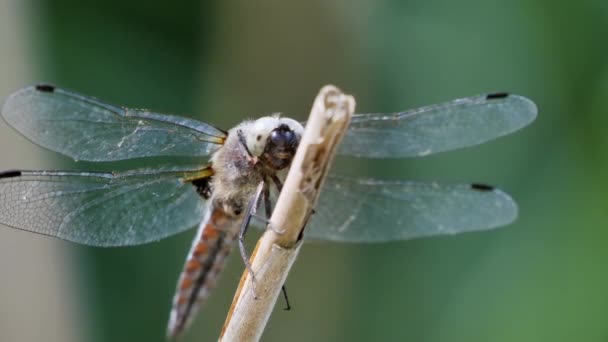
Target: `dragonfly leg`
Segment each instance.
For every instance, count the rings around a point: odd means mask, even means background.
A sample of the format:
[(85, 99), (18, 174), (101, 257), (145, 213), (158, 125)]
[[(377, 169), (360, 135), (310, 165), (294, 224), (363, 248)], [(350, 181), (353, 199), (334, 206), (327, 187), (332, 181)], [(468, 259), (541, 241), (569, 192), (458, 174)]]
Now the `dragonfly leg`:
[[(271, 175), (272, 179), (279, 192), (282, 190), (283, 184), (281, 180), (275, 175)], [(278, 229), (274, 227), (269, 227), (279, 234), (283, 232), (283, 230), (278, 230)], [(313, 215), (315, 212), (314, 207), (312, 210)], [(269, 212), (268, 210), (267, 212)]]
[(266, 177), (264, 177), (263, 180), (264, 183), (262, 195), (264, 199), (265, 207), (265, 216), (262, 216), (256, 213), (262, 203), (258, 199), (258, 203), (256, 209), (252, 214), (252, 218), (254, 218), (267, 225), (269, 224), (272, 211), (272, 206), (270, 196), (270, 189)]
[[(271, 187), (267, 186), (264, 189), (264, 194), (265, 206), (266, 216), (265, 220), (267, 227), (267, 228), (272, 230), (276, 233), (280, 235), (284, 233), (285, 231), (284, 229), (280, 229), (276, 227), (272, 224), (270, 220), (272, 212), (272, 205), (270, 195), (270, 188)], [(273, 175), (272, 178), (276, 186), (277, 182), (277, 180), (282, 187), (282, 185), (280, 181), (276, 175)]]
[[(284, 233), (285, 230), (279, 230), (274, 227), (270, 220), (272, 212), (272, 204), (270, 196), (270, 188), (265, 178), (265, 185), (263, 190), (263, 194), (265, 205), (266, 218), (263, 218), (266, 223), (268, 228), (273, 230), (275, 233), (280, 234)], [(283, 309), (287, 311), (291, 310), (291, 307), (287, 293), (286, 286), (283, 284), (282, 289), (283, 296), (285, 300), (286, 305), (287, 306)], [(279, 179), (274, 174), (273, 180), (279, 189), (280, 189), (282, 185)]]
[(291, 309), (291, 307), (287, 293), (286, 287), (285, 284), (282, 286), (282, 290), (283, 296), (285, 300), (286, 307), (283, 309), (286, 311), (290, 311)]
[(285, 231), (285, 229), (280, 229), (272, 224), (270, 220), (265, 217), (255, 214), (252, 216), (257, 219), (265, 224), (266, 224), (267, 229), (270, 229), (276, 233), (280, 235), (284, 233)]
[(251, 218), (255, 215), (260, 204), (260, 199), (262, 196), (262, 192), (265, 186), (266, 182), (262, 181), (259, 185), (254, 196), (251, 199), (248, 204), (241, 226), (238, 237), (238, 241), (240, 253), (244, 263), (252, 279), (254, 297), (257, 299), (257, 295), (255, 289), (255, 275), (252, 269), (247, 252), (244, 245), (244, 237), (247, 231), (251, 221)]
[(254, 218), (265, 224), (267, 228), (272, 230), (276, 233), (280, 235), (286, 231), (284, 229), (280, 229), (276, 227), (271, 223), (270, 219), (272, 212), (272, 204), (270, 194), (270, 188), (266, 178), (264, 178), (265, 184), (263, 190), (263, 194), (265, 206), (265, 216), (258, 215), (257, 212), (253, 213), (252, 216)]
[(265, 206), (265, 212), (266, 216), (265, 218), (269, 224), (272, 212), (272, 205), (270, 195), (270, 188), (266, 182), (263, 190), (263, 194)]
[(271, 177), (273, 181), (279, 192), (281, 192), (283, 185), (282, 181), (280, 180), (276, 174), (273, 174)]
[(285, 233), (285, 229), (282, 229), (277, 227), (269, 221), (267, 223), (267, 229), (271, 229), (274, 232), (279, 235), (281, 235)]

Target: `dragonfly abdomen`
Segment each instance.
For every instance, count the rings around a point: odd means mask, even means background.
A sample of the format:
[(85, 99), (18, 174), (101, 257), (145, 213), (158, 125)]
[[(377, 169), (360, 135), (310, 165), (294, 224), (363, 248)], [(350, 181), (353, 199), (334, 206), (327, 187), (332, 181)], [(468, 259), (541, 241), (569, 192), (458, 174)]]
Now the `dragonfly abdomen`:
[(186, 330), (201, 305), (215, 285), (219, 274), (232, 247), (240, 226), (240, 218), (227, 215), (221, 208), (210, 206), (205, 219), (201, 225), (188, 255), (182, 272), (179, 278), (171, 312), (167, 333), (170, 338), (176, 337)]

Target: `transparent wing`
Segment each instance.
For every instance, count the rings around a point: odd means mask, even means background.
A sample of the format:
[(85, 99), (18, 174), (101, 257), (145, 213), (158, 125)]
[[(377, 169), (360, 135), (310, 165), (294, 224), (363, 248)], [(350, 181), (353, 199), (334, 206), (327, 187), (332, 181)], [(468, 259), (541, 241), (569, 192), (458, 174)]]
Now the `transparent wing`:
[(93, 98), (87, 97), (47, 85), (38, 85), (21, 89), (7, 98), (1, 111), (5, 121), (27, 138), (41, 146), (68, 156), (76, 160), (97, 161), (111, 161), (142, 157), (159, 156), (204, 156), (210, 154), (214, 148), (223, 143), (226, 133), (207, 123), (191, 119), (110, 105)]
[[(121, 174), (36, 171), (11, 171), (0, 173), (0, 224), (20, 229), (51, 236), (83, 244), (97, 246), (120, 246), (141, 244), (161, 239), (192, 227), (199, 223), (203, 216), (204, 202), (191, 183), (182, 181), (181, 177), (193, 172), (174, 170), (133, 171)], [(204, 170), (194, 171), (203, 174)]]
[(511, 133), (527, 125), (535, 119), (537, 111), (535, 104), (530, 100), (522, 96), (506, 94), (491, 94), (454, 100), (450, 102), (388, 115), (376, 114), (358, 114), (354, 116), (338, 152), (343, 155), (372, 158), (394, 158), (420, 156), (471, 146)]
[(485, 185), (460, 185), (347, 178), (329, 176), (326, 181), (314, 212), (304, 233), (306, 238), (346, 242), (382, 242), (490, 229), (511, 223), (517, 216), (517, 205), (508, 195), (501, 191)]

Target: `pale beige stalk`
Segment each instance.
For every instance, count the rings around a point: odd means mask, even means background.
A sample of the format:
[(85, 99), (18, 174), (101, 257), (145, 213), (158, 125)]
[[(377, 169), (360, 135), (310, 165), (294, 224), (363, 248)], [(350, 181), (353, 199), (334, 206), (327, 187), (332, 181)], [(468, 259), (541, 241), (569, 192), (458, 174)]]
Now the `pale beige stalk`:
[[(252, 282), (249, 272), (245, 270), (223, 328), (219, 338), (220, 341), (259, 341), (289, 271), (301, 247), (301, 234), (316, 202), (325, 177), (341, 140), (348, 126), (355, 107), (355, 101), (352, 96), (344, 94), (336, 87), (328, 85), (323, 87), (315, 100), (301, 141), (270, 221), (273, 229), (267, 229), (255, 248), (250, 260), (255, 277), (255, 283)], [(274, 230), (281, 231), (280, 235)]]

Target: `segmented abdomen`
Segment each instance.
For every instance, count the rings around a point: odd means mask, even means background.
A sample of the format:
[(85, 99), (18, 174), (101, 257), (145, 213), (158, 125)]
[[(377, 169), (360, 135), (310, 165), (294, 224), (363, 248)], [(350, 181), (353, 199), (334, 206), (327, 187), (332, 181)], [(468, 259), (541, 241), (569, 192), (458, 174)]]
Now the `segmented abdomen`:
[(186, 330), (201, 304), (208, 296), (210, 291), (215, 285), (219, 273), (223, 267), (225, 260), (231, 249), (234, 241), (237, 236), (240, 225), (240, 219), (228, 216), (222, 209), (210, 206), (205, 217), (200, 226), (188, 256), (183, 270), (179, 278), (170, 316), (167, 333), (170, 338), (176, 337)]

